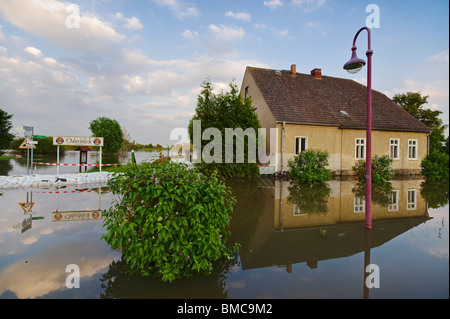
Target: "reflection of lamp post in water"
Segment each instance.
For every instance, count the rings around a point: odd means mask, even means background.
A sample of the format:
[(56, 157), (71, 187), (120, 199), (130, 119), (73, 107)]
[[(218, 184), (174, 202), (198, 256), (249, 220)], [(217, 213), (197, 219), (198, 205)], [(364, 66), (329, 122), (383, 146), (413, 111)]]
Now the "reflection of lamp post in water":
[(344, 65), (344, 69), (353, 74), (360, 71), (366, 63), (364, 60), (358, 58), (356, 52), (357, 47), (355, 46), (357, 37), (362, 30), (367, 30), (368, 34), (368, 49), (366, 53), (367, 59), (367, 91), (366, 114), (366, 167), (365, 200), (365, 222), (366, 228), (370, 229), (372, 224), (371, 199), (371, 181), (372, 177), (371, 170), (371, 141), (372, 119), (372, 91), (371, 87), (372, 59), (373, 52), (371, 49), (371, 30), (367, 27), (363, 27), (355, 35), (353, 43), (351, 59)]

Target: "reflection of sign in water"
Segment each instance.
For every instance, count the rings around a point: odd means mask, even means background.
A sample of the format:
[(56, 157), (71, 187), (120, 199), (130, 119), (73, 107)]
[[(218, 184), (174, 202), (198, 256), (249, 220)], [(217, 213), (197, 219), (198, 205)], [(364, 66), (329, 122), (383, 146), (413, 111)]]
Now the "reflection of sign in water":
[(103, 146), (103, 142), (104, 142), (102, 137), (76, 137), (70, 136), (66, 137), (56, 136), (57, 137), (53, 137), (53, 145), (60, 145), (81, 146)]
[(102, 216), (101, 214), (102, 210), (95, 210), (91, 211), (69, 211), (53, 212), (52, 215), (52, 221), (55, 222), (79, 221), (92, 220), (100, 220)]
[(24, 211), (24, 213), (29, 213), (34, 205), (34, 202), (27, 202), (23, 203), (19, 203), (19, 204)]

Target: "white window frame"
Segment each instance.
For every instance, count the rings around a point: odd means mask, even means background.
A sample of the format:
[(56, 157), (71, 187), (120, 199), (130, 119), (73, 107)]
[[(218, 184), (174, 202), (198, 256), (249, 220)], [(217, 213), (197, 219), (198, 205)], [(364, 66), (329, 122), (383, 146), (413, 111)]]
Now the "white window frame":
[[(417, 160), (418, 158), (418, 140), (416, 139), (408, 139), (408, 159), (411, 160)], [(414, 151), (414, 157), (411, 157), (411, 149), (415, 150)], [(411, 142), (415, 142), (414, 143), (412, 146)]]
[(407, 210), (416, 210), (417, 208), (417, 189), (411, 189), (407, 190)]
[[(396, 138), (391, 138), (390, 141), (390, 146), (389, 151), (390, 157), (394, 160), (399, 160), (400, 158), (400, 139)], [(395, 155), (396, 153), (396, 157)]]
[(293, 216), (304, 216), (307, 214), (303, 212), (302, 212), (299, 207), (295, 204), (293, 206)]
[(299, 146), (300, 150), (301, 151), (297, 152), (297, 140), (300, 139), (300, 141), (303, 139), (305, 139), (305, 149), (303, 150), (307, 150), (308, 148), (308, 137), (304, 136), (295, 136), (294, 143), (294, 154), (297, 155), (301, 152), (302, 152), (301, 147), (301, 142)]
[(366, 139), (364, 138), (356, 138), (355, 141), (355, 159), (358, 160), (365, 160), (366, 154)]
[(365, 200), (364, 198), (359, 196), (355, 196), (354, 199), (354, 213), (364, 213), (365, 211)]
[(389, 203), (388, 207), (388, 211), (398, 211), (399, 209), (399, 190), (392, 190), (391, 194), (390, 195)]

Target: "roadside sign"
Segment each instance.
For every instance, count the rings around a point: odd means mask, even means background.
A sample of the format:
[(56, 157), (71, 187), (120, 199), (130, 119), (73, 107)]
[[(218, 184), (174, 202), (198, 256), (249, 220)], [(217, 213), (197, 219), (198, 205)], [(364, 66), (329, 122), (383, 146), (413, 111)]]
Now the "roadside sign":
[(33, 142), (30, 138), (26, 138), (23, 142), (19, 147), (21, 149), (33, 149), (31, 148), (35, 149), (36, 148), (35, 144), (38, 144), (36, 143), (38, 142), (34, 143)]
[(36, 139), (43, 139), (47, 137), (48, 136), (40, 135), (33, 135), (33, 138)]
[(27, 138), (31, 138), (33, 135), (33, 127), (25, 126), (23, 126), (24, 133), (24, 137)]
[(34, 205), (34, 202), (22, 202), (24, 203), (19, 203), (19, 204), (23, 210), (25, 214), (26, 213), (29, 213)]

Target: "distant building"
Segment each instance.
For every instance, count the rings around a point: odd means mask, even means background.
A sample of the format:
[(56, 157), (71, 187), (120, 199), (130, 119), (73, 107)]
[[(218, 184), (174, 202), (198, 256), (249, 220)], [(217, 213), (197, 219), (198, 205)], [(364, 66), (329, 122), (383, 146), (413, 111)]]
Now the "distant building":
[[(321, 69), (313, 69), (310, 74), (296, 73), (296, 66), (292, 65), (290, 70), (275, 70), (252, 67), (247, 67), (245, 73), (241, 89), (241, 96), (252, 98), (254, 107), (263, 128), (267, 129), (267, 149), (270, 150), (270, 139), (269, 128), (277, 128), (276, 151), (276, 159), (270, 163), (278, 170), (287, 170), (287, 160), (306, 149), (326, 150), (330, 155), (328, 168), (335, 174), (352, 174), (352, 168), (358, 160), (365, 160), (366, 134), (366, 106), (367, 88), (352, 80), (321, 75)], [(419, 174), (421, 162), (428, 152), (428, 140), (431, 130), (425, 125), (399, 106), (385, 95), (373, 90), (372, 105), (372, 156), (390, 155), (393, 160), (393, 169), (404, 174)]]

